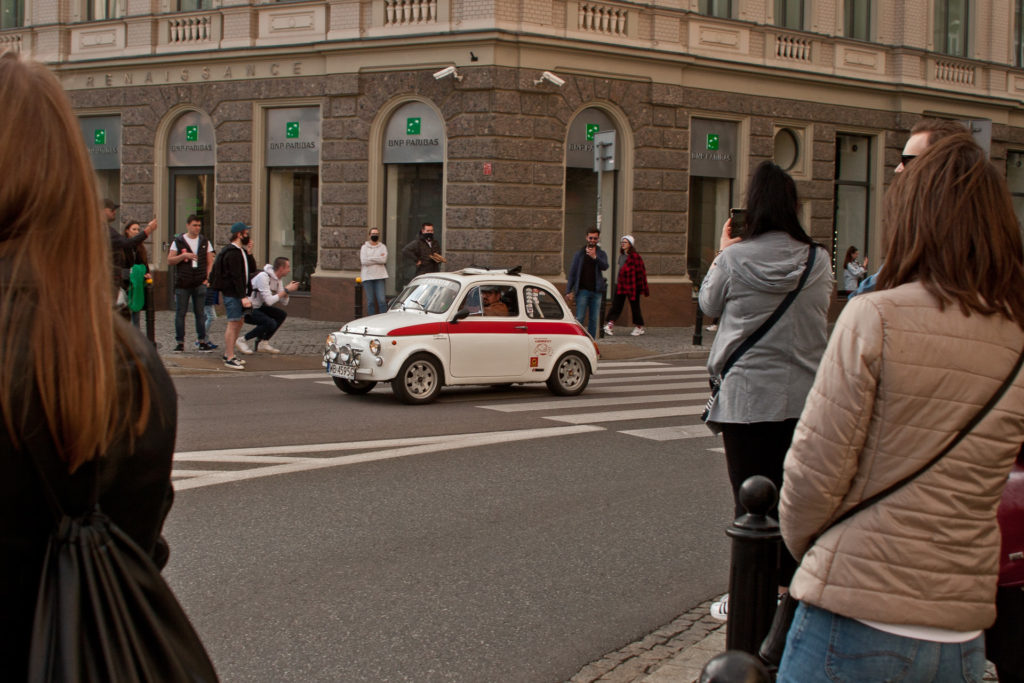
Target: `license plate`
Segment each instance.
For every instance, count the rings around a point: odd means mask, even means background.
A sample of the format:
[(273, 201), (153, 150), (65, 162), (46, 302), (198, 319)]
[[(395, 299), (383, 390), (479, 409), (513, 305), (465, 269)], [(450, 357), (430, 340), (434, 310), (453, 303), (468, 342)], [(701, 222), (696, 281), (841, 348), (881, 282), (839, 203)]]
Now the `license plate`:
[(355, 376), (355, 367), (333, 363), (328, 366), (328, 372), (331, 376), (349, 380), (353, 380)]

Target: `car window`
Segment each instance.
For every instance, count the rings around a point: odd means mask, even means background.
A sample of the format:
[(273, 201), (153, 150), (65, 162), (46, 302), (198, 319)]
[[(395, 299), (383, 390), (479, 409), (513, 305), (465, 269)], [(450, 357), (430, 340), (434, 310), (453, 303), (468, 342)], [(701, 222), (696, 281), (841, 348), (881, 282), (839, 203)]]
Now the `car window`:
[(535, 319), (562, 319), (564, 315), (564, 309), (555, 295), (542, 288), (528, 285), (524, 288), (525, 310), (528, 317)]
[(471, 316), (487, 316), (508, 317), (517, 316), (519, 308), (515, 287), (506, 285), (485, 284), (472, 287), (464, 298), (460, 308), (469, 308)]
[(410, 283), (393, 302), (389, 310), (421, 310), (431, 313), (443, 313), (449, 309), (459, 292), (459, 285), (455, 282), (446, 279), (436, 278), (423, 278)]

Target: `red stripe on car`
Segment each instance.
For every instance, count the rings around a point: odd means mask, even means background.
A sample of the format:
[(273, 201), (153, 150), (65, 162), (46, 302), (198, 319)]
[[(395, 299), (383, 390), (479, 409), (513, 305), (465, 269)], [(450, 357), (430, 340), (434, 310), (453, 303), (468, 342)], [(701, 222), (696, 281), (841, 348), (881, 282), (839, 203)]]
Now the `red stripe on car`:
[(558, 322), (540, 322), (530, 321), (528, 324), (528, 332), (532, 335), (572, 335), (587, 336), (586, 330), (574, 323)]
[(427, 323), (398, 328), (388, 332), (387, 336), (403, 336), (426, 335), (440, 334), (444, 333), (444, 329), (447, 324), (439, 322)]

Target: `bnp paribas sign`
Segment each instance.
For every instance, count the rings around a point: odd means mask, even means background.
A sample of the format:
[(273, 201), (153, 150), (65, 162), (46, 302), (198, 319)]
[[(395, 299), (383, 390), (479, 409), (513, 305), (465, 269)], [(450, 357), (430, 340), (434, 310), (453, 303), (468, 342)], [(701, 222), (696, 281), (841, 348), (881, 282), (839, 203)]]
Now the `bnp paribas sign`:
[(385, 131), (382, 154), (384, 163), (406, 164), (411, 163), (443, 163), (444, 157), (443, 147), (445, 139), (443, 126), (439, 118), (432, 108), (422, 102), (410, 102), (401, 106), (392, 114)]
[(292, 166), (318, 166), (321, 144), (320, 107), (313, 107), (277, 108), (267, 110), (266, 131), (266, 165), (271, 167)]
[(94, 168), (96, 170), (115, 170), (120, 168), (121, 124), (120, 116), (107, 116), (79, 117), (79, 125)]

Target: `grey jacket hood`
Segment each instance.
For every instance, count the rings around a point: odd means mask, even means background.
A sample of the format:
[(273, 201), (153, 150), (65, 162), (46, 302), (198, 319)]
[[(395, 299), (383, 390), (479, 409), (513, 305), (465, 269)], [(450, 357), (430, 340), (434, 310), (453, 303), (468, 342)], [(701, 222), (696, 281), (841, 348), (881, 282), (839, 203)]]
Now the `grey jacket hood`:
[[(729, 248), (728, 253), (730, 271), (736, 283), (751, 290), (773, 294), (780, 293), (784, 295), (796, 287), (805, 267), (808, 255), (808, 245), (798, 241), (781, 232), (773, 231), (736, 244)], [(825, 257), (825, 252), (818, 253), (819, 258)]]

